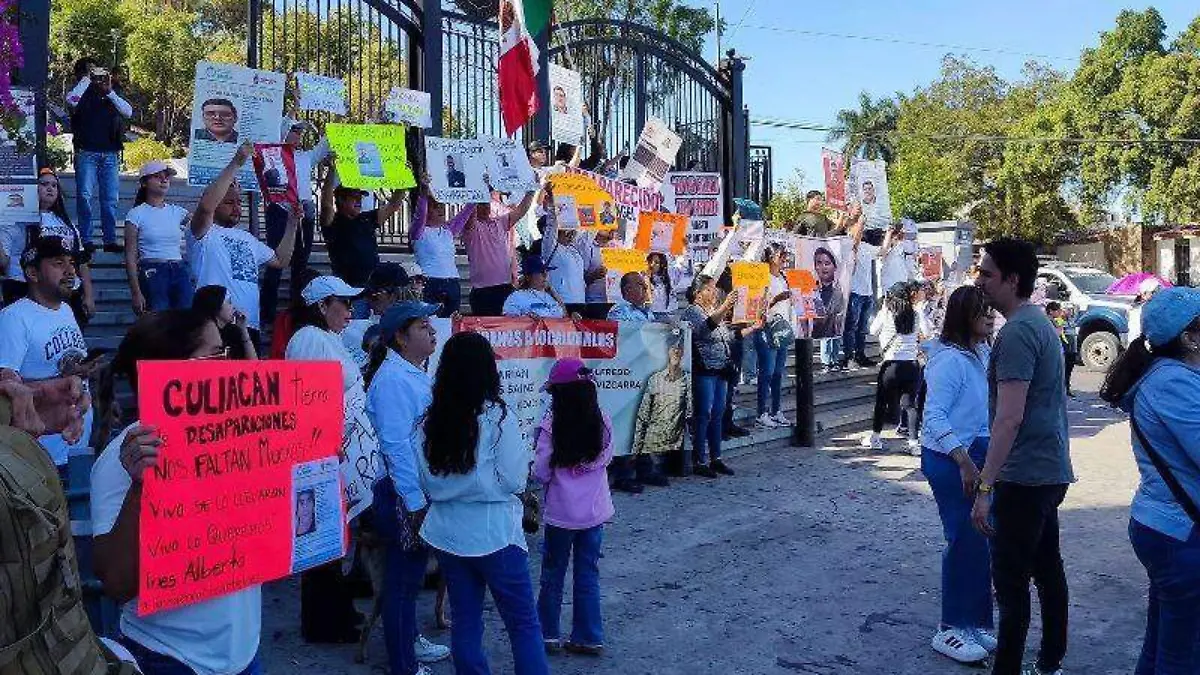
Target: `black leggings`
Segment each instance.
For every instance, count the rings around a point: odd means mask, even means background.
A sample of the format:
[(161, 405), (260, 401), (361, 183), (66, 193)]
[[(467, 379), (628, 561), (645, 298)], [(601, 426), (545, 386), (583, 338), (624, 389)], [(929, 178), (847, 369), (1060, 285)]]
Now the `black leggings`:
[(880, 366), (873, 420), (873, 430), (876, 434), (882, 431), (885, 419), (894, 421), (898, 413), (901, 397), (905, 395), (909, 396), (909, 406), (915, 406), (920, 376), (920, 369), (916, 361), (886, 361)]

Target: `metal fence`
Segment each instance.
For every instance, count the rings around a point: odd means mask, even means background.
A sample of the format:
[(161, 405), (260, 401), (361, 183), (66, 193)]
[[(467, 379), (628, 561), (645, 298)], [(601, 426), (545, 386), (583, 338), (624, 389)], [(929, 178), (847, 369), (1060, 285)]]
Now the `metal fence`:
[(751, 146), (749, 160), (749, 198), (765, 208), (773, 196), (772, 148), (768, 146)]

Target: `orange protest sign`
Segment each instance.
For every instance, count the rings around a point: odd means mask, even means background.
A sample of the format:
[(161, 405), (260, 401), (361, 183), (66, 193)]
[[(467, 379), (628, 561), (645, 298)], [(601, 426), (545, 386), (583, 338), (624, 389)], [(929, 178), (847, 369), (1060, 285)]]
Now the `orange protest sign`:
[(635, 245), (636, 248), (646, 252), (654, 251), (678, 255), (682, 255), (684, 251), (686, 236), (690, 221), (687, 215), (679, 214), (641, 211), (639, 216), (638, 229)]
[(143, 615), (191, 604), (276, 579), (345, 555), (345, 519), (338, 458), (344, 421), (341, 363), (331, 362), (210, 360), (177, 362), (145, 361), (138, 363), (140, 423), (158, 428), (163, 441), (157, 466), (145, 474), (140, 515), (138, 613)]
[(785, 272), (789, 288), (793, 288), (804, 294), (814, 293), (818, 287), (817, 282), (811, 270), (807, 269), (790, 269)]

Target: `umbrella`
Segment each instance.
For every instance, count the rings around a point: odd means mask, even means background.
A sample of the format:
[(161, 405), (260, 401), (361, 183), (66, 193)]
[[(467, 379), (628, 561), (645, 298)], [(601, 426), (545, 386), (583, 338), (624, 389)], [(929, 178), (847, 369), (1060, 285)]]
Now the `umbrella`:
[(1116, 282), (1109, 287), (1106, 292), (1115, 295), (1136, 295), (1139, 291), (1139, 287), (1144, 280), (1151, 279), (1157, 280), (1161, 287), (1168, 288), (1172, 286), (1170, 282), (1151, 273), (1142, 272), (1127, 275)]

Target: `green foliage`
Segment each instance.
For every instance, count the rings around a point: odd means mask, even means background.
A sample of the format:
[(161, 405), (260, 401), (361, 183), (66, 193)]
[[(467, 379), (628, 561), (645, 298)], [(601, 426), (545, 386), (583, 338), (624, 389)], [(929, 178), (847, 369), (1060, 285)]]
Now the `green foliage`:
[(829, 134), (828, 140), (832, 142), (843, 141), (843, 154), (849, 157), (863, 157), (869, 160), (883, 159), (889, 163), (894, 157), (894, 137), (900, 112), (895, 99), (885, 98), (874, 99), (865, 91), (860, 93), (858, 110), (847, 109), (837, 112), (838, 128)]
[(170, 159), (173, 155), (172, 149), (165, 144), (151, 138), (142, 138), (125, 144), (123, 155), (124, 171), (129, 172), (135, 172), (147, 162), (154, 160), (163, 160)]
[(46, 140), (46, 165), (58, 172), (60, 172), (67, 169), (71, 159), (71, 155), (72, 151), (69, 143), (61, 136), (48, 136)]
[(807, 191), (805, 187), (806, 180), (804, 172), (797, 167), (791, 177), (782, 181), (775, 187), (771, 199), (764, 209), (767, 220), (775, 227), (779, 227), (797, 223), (802, 215), (806, 210), (806, 202), (805, 195)]

